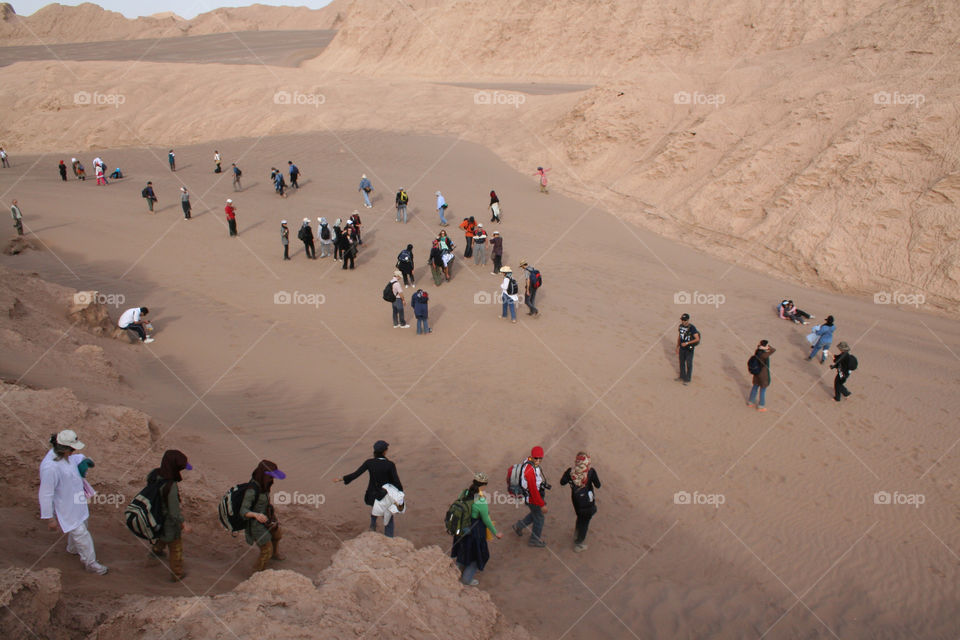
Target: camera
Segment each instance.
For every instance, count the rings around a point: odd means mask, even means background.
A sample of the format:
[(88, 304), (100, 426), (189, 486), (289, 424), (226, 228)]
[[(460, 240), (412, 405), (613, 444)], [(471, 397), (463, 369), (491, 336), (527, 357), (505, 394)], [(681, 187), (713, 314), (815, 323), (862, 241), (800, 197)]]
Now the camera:
[(552, 486), (549, 483), (545, 482), (541, 485), (544, 490), (552, 490)]

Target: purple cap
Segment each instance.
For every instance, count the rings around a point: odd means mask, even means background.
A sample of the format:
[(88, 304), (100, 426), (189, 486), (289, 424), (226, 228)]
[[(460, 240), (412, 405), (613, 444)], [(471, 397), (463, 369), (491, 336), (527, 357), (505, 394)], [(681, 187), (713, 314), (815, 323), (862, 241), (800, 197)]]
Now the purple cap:
[(278, 469), (271, 471), (266, 471), (265, 474), (272, 477), (276, 479), (286, 479), (286, 474), (282, 471)]
[(185, 467), (185, 470), (193, 470), (193, 466), (188, 462)]

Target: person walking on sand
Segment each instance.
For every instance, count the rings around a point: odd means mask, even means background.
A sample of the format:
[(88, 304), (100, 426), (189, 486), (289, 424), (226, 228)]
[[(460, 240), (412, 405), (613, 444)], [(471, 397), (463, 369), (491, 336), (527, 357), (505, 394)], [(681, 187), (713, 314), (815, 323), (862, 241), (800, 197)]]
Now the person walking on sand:
[(474, 250), (474, 257), (475, 265), (481, 265), (485, 266), (487, 264), (486, 249), (487, 234), (483, 227), (483, 223), (478, 223), (475, 231), (473, 240)]
[(305, 252), (308, 259), (316, 259), (316, 251), (314, 242), (313, 233), (309, 218), (304, 218), (301, 226), (298, 232), (298, 239), (302, 241), (305, 248)]
[(73, 430), (64, 430), (50, 437), (50, 447), (39, 467), (40, 483), (39, 493), (40, 519), (49, 521), (49, 529), (56, 530), (57, 526), (67, 535), (67, 553), (78, 555), (87, 572), (105, 575), (109, 569), (97, 561), (93, 538), (88, 529), (89, 509), (85, 497), (89, 492), (78, 467), (87, 457), (77, 452), (85, 447)]
[[(153, 188), (151, 181), (148, 181), (145, 187), (142, 191), (142, 196), (147, 202), (149, 212), (154, 213), (154, 205), (158, 200)], [(100, 180), (102, 176), (102, 169), (98, 168), (97, 184), (100, 184)]]
[[(388, 483), (400, 491), (404, 490), (400, 481), (395, 464), (386, 457), (389, 444), (382, 440), (378, 440), (373, 447), (373, 457), (367, 460), (354, 472), (335, 479), (335, 483), (343, 482), (346, 486), (365, 472), (369, 474), (368, 484), (364, 496), (364, 503), (372, 507), (375, 501), (383, 498), (388, 493), (382, 488)], [(394, 520), (391, 519), (389, 523), (385, 523), (384, 532), (389, 538), (394, 536)], [(371, 515), (370, 520), (369, 531), (376, 531), (377, 520), (375, 516)]]
[(18, 205), (18, 200), (14, 199), (11, 205), (11, 214), (13, 221), (13, 225), (17, 231), (17, 235), (21, 236), (24, 235), (23, 230), (22, 213)]
[(400, 187), (395, 197), (396, 213), (396, 222), (406, 224), (407, 222), (407, 206), (409, 201), (409, 197), (404, 187)]
[(432, 247), (429, 255), (428, 262), (431, 269), (431, 273), (436, 286), (441, 286), (443, 279), (443, 254), (438, 240), (436, 238), (432, 243)]
[(437, 238), (442, 256), (442, 270), (446, 281), (451, 281), (451, 265), (455, 257), (454, 251), (454, 245), (447, 235), (445, 230), (441, 230)]
[(493, 265), (493, 270), (490, 275), (498, 275), (501, 271), (502, 258), (503, 252), (502, 239), (499, 231), (494, 230), (491, 240), (491, 254)]
[(519, 299), (518, 292), (518, 285), (516, 281), (512, 276), (512, 270), (509, 266), (505, 266), (500, 269), (504, 276), (501, 286), (502, 312), (501, 318), (506, 319), (508, 308), (510, 313), (512, 323), (516, 323), (516, 305)]
[(400, 282), (402, 273), (398, 270), (396, 270), (393, 277), (390, 281), (391, 289), (393, 296), (393, 300), (391, 301), (393, 326), (395, 328), (409, 328), (410, 325), (406, 323), (404, 315), (404, 307), (405, 301), (403, 293), (403, 287)]
[(67, 171), (65, 163), (63, 160), (60, 160), (58, 166), (58, 170), (62, 181), (67, 181)]
[(455, 559), (457, 567), (461, 572), (461, 583), (470, 586), (476, 586), (480, 583), (475, 577), (476, 573), (483, 570), (489, 560), (488, 537), (502, 538), (502, 533), (498, 532), (489, 514), (489, 508), (484, 489), (489, 482), (486, 473), (479, 472), (474, 475), (471, 485), (459, 495), (459, 499), (465, 501), (469, 506), (471, 522), (469, 529), (464, 533), (454, 538), (450, 556)]
[(151, 471), (147, 478), (147, 485), (163, 482), (160, 492), (161, 504), (160, 508), (163, 516), (163, 527), (160, 536), (152, 546), (151, 553), (154, 557), (163, 557), (165, 550), (169, 549), (169, 568), (172, 582), (178, 582), (185, 577), (183, 566), (183, 549), (182, 534), (193, 532), (186, 523), (182, 512), (179, 485), (182, 480), (181, 471), (193, 469), (185, 454), (178, 450), (170, 450), (164, 452), (160, 467)]
[(402, 273), (404, 288), (414, 284), (414, 279), (413, 272), (414, 268), (413, 249), (413, 245), (408, 243), (407, 247), (398, 254), (396, 266), (398, 270)]
[(221, 156), (218, 150), (215, 150), (214, 155), (214, 160), (215, 166), (214, 173), (218, 174), (222, 172), (221, 163)]
[(358, 253), (358, 242), (356, 232), (352, 224), (348, 221), (345, 229), (341, 237), (342, 269), (347, 269), (349, 264), (349, 269), (355, 269), (355, 259)]
[(832, 315), (829, 314), (822, 325), (814, 326), (812, 331), (806, 338), (812, 343), (812, 348), (806, 360), (812, 360), (819, 350), (820, 352), (820, 363), (823, 364), (830, 349), (832, 342), (832, 338), (835, 331), (834, 320)]
[(287, 197), (285, 191), (286, 184), (284, 177), (283, 172), (278, 170), (274, 175), (274, 180), (275, 192), (282, 197), (285, 198)]
[(498, 197), (494, 190), (490, 190), (490, 200), (489, 207), (491, 211), (491, 218), (490, 222), (494, 222), (501, 223), (501, 213), (500, 202)]
[(84, 182), (86, 177), (85, 173), (85, 169), (82, 163), (78, 162), (77, 165), (77, 169), (78, 179)]
[(276, 464), (268, 460), (261, 460), (251, 476), (251, 482), (245, 490), (240, 512), (247, 521), (245, 529), (245, 539), (248, 545), (258, 545), (260, 552), (254, 566), (254, 573), (265, 570), (269, 560), (281, 561), (285, 559), (280, 553), (279, 544), (282, 534), (274, 507), (271, 502), (270, 490), (275, 480), (286, 479), (286, 474), (280, 470)]
[(464, 230), (465, 236), (465, 248), (463, 258), (471, 258), (473, 254), (473, 241), (476, 224), (474, 217), (470, 216), (469, 218), (464, 218), (459, 227)]
[(192, 206), (191, 207), (190, 196), (186, 187), (181, 187), (181, 204), (184, 216), (184, 219), (189, 220), (191, 219)]
[(10, 166), (7, 153), (2, 146), (0, 148), (0, 165), (2, 165), (2, 168), (9, 168)]
[(535, 304), (535, 299), (540, 286), (542, 282), (540, 272), (536, 269), (528, 267), (528, 263), (526, 259), (521, 259), (519, 266), (523, 270), (525, 278), (525, 285), (524, 302), (528, 308), (528, 315), (539, 317), (539, 312)]
[(449, 226), (445, 217), (445, 213), (448, 206), (442, 193), (438, 190), (435, 193), (437, 199), (436, 206), (438, 215), (440, 219), (440, 226)]
[[(769, 358), (777, 350), (770, 345), (766, 339), (760, 341), (751, 360), (749, 369), (753, 375), (752, 386), (747, 403), (747, 407), (756, 407), (759, 412), (765, 412), (765, 396), (766, 388), (771, 384), (771, 374)], [(755, 372), (757, 365), (760, 369)]]
[(690, 323), (690, 317), (688, 313), (683, 313), (680, 318), (681, 322), (678, 328), (678, 336), (676, 350), (679, 361), (679, 375), (675, 380), (682, 381), (684, 385), (688, 385), (692, 378), (694, 350), (700, 340), (700, 335), (696, 327)]
[(541, 467), (544, 454), (543, 448), (539, 446), (534, 446), (521, 475), (521, 486), (524, 491), (524, 500), (529, 510), (528, 514), (512, 526), (513, 530), (517, 535), (522, 537), (524, 529), (529, 526), (531, 527), (531, 535), (528, 541), (529, 546), (542, 548), (547, 545), (542, 539), (542, 535), (547, 509), (545, 501), (545, 491), (551, 488), (545, 480)]
[(411, 296), (411, 304), (417, 323), (417, 334), (423, 334), (432, 333), (432, 329), (429, 327), (428, 318), (428, 307), (429, 295), (420, 288)]
[(574, 552), (578, 553), (587, 549), (585, 542), (591, 518), (597, 513), (596, 501), (594, 490), (601, 487), (597, 472), (591, 466), (591, 460), (587, 452), (579, 451), (576, 456), (574, 465), (566, 469), (560, 481), (561, 485), (571, 484), (571, 498), (576, 517), (574, 544)]
[(372, 208), (370, 196), (373, 190), (372, 184), (365, 174), (362, 175), (358, 190), (362, 193), (364, 202), (364, 207), (368, 208)]
[(170, 149), (168, 153), (168, 162), (171, 172), (175, 172), (176, 170), (175, 154), (173, 150), (174, 149)]
[(341, 228), (342, 220), (337, 218), (332, 229), (333, 235), (334, 260), (339, 262), (342, 258), (341, 239), (343, 235), (342, 226)]
[(283, 248), (283, 260), (288, 261), (290, 260), (289, 253), (289, 229), (287, 221), (285, 219), (281, 221), (281, 240)]
[(540, 192), (544, 194), (548, 194), (548, 182), (546, 174), (548, 172), (552, 169), (549, 168), (545, 169), (542, 167), (537, 167), (537, 171), (534, 175), (539, 177)]
[(288, 168), (290, 179), (290, 184), (291, 188), (299, 189), (298, 180), (300, 172), (297, 166), (290, 161), (288, 161)]
[(846, 397), (850, 396), (851, 392), (847, 390), (846, 385), (851, 372), (857, 368), (858, 364), (856, 357), (851, 354), (849, 345), (846, 342), (840, 341), (837, 348), (841, 352), (834, 356), (833, 364), (829, 367), (837, 371), (834, 382), (834, 398), (836, 402), (841, 402), (841, 396)]
[(356, 241), (359, 246), (363, 244), (361, 232), (362, 223), (358, 211), (355, 209), (349, 219), (349, 224), (352, 224), (353, 231), (356, 237)]
[(73, 173), (75, 177), (75, 178), (79, 179), (77, 168), (78, 164), (79, 164), (78, 160), (74, 157), (72, 157), (71, 160), (71, 165)]
[(235, 164), (237, 163), (232, 163), (231, 169), (233, 176), (232, 183), (232, 187), (234, 191), (242, 191), (241, 179), (242, 173), (241, 169)]
[(238, 235), (236, 216), (236, 209), (233, 205), (233, 199), (227, 199), (224, 210), (228, 225), (229, 233), (229, 237), (237, 237)]
[(154, 342), (154, 338), (146, 336), (146, 326), (150, 321), (144, 317), (150, 313), (148, 307), (135, 307), (127, 310), (122, 314), (118, 321), (118, 328), (131, 331), (137, 335), (137, 339), (143, 343), (150, 343)]
[[(95, 164), (95, 170), (96, 184), (99, 186), (106, 186), (108, 183), (105, 176), (105, 170), (103, 164)], [(153, 211), (151, 206), (151, 211)]]

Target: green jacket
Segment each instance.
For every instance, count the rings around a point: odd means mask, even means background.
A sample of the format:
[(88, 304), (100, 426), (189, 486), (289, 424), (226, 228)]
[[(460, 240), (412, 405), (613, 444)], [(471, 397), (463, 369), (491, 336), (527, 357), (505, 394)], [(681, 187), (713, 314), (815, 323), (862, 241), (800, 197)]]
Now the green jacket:
[[(241, 507), (240, 513), (245, 514), (248, 512), (261, 513), (268, 516), (269, 498), (269, 493), (260, 490), (254, 503), (255, 490), (248, 488), (245, 492)], [(253, 518), (247, 518), (247, 525), (245, 529), (245, 539), (248, 544), (261, 546), (272, 542), (272, 535), (266, 525), (259, 522)]]
[(475, 520), (481, 518), (484, 524), (494, 535), (497, 535), (497, 531), (489, 515), (488, 505), (484, 496), (476, 495), (473, 501), (473, 506), (471, 512), (471, 517)]
[[(184, 521), (182, 514), (178, 487), (179, 483), (175, 481), (170, 484), (166, 501), (162, 503), (161, 510), (164, 515), (163, 530), (159, 540), (166, 542), (171, 542), (180, 538), (182, 531), (182, 525)], [(161, 488), (161, 496), (165, 488)]]

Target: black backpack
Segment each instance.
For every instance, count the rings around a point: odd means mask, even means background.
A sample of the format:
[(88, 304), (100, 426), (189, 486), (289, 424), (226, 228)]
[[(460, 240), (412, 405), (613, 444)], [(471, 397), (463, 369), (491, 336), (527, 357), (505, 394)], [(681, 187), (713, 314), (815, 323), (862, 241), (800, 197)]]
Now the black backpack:
[(330, 230), (327, 224), (321, 224), (321, 239), (326, 240), (330, 239), (331, 235)]
[(241, 170), (238, 168), (235, 169), (235, 174), (237, 177), (241, 177), (242, 175), (242, 170)]
[(245, 529), (248, 521), (241, 512), (245, 491), (249, 489), (254, 489), (254, 498), (253, 503), (255, 504), (259, 497), (259, 488), (253, 480), (244, 483), (238, 484), (230, 488), (223, 497), (218, 506), (218, 513), (221, 524), (230, 532), (237, 532)]
[(127, 528), (135, 535), (152, 543), (158, 539), (163, 531), (164, 517), (162, 510), (163, 497), (161, 491), (166, 481), (159, 478), (155, 470), (148, 475), (146, 487), (133, 498), (124, 511), (124, 518)]
[(846, 361), (847, 363), (847, 370), (852, 371), (856, 370), (858, 366), (858, 361), (856, 357), (848, 353)]
[(410, 263), (412, 260), (412, 255), (408, 250), (404, 250), (399, 253), (398, 259), (398, 263)]
[(763, 369), (763, 363), (761, 359), (756, 355), (752, 355), (748, 360), (747, 367), (749, 373), (755, 375), (759, 374)]
[(149, 198), (148, 187), (144, 187), (144, 188), (141, 193), (141, 194), (143, 198)]
[(573, 488), (572, 494), (574, 507), (576, 512), (589, 511), (594, 503), (593, 493), (588, 484), (586, 486), (577, 488), (578, 487)]
[(507, 289), (507, 294), (514, 295), (518, 293), (518, 285), (515, 279), (511, 277)]
[(393, 281), (388, 282), (383, 291), (383, 299), (388, 302), (392, 303), (396, 301), (396, 296), (393, 290)]

